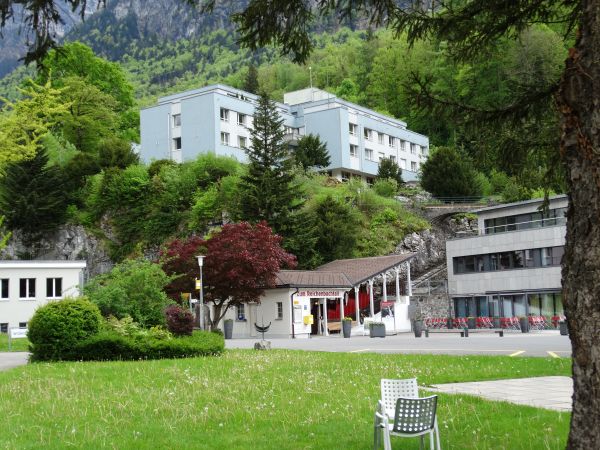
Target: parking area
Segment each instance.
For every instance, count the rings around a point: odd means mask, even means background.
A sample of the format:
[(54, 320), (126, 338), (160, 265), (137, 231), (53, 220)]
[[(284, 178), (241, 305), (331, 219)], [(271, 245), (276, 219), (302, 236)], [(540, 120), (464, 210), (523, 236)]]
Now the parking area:
[[(319, 351), (341, 352), (412, 353), (463, 355), (475, 354), (480, 355), (500, 355), (516, 357), (530, 356), (543, 357), (571, 357), (571, 342), (567, 336), (562, 336), (555, 330), (530, 333), (505, 333), (504, 337), (500, 337), (496, 334), (486, 333), (471, 334), (468, 338), (463, 338), (456, 334), (449, 335), (431, 334), (429, 338), (415, 338), (412, 333), (404, 333), (383, 338), (371, 338), (367, 336), (353, 336), (347, 340), (340, 336), (318, 337), (307, 339), (288, 339), (284, 338), (270, 339), (267, 333), (266, 340), (271, 341), (272, 348)], [(248, 339), (234, 339), (226, 341), (226, 348), (252, 348), (259, 337)]]

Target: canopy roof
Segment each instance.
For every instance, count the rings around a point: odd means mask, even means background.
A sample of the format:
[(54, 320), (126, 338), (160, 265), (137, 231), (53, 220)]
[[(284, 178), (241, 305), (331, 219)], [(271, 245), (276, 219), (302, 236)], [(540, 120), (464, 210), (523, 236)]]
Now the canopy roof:
[(336, 260), (319, 267), (314, 271), (302, 270), (283, 270), (278, 273), (276, 283), (277, 287), (297, 287), (344, 288), (349, 289), (386, 272), (415, 257), (414, 253), (407, 254), (351, 259)]

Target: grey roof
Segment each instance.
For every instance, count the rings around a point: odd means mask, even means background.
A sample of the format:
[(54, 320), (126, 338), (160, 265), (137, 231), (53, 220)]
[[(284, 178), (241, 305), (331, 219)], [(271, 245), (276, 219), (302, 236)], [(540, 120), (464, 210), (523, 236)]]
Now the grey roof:
[(277, 286), (302, 287), (314, 287), (347, 288), (351, 288), (352, 286), (351, 282), (343, 273), (337, 272), (314, 271), (302, 270), (282, 270), (277, 275)]
[(395, 267), (402, 263), (414, 258), (415, 254), (411, 254), (396, 255), (362, 258), (338, 260), (331, 262), (311, 271), (307, 270), (282, 270), (277, 275), (276, 287), (304, 287), (309, 288), (313, 287), (326, 288), (344, 288), (348, 289), (358, 285)]
[[(510, 203), (501, 204), (493, 206), (481, 208), (479, 209), (473, 210), (473, 213), (477, 213), (496, 210), (497, 209), (509, 208), (524, 205), (540, 203), (540, 204), (544, 201), (543, 197), (534, 199), (516, 202)], [(551, 202), (569, 198), (566, 194), (559, 194), (561, 195), (550, 196), (548, 200)]]

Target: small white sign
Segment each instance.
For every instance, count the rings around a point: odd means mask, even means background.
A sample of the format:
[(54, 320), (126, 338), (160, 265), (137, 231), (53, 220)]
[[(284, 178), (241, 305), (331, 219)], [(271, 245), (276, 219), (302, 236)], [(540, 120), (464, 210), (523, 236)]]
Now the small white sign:
[(28, 329), (26, 328), (10, 328), (9, 333), (9, 337), (12, 339), (25, 338), (27, 337)]
[(297, 297), (323, 298), (344, 298), (344, 291), (334, 290), (305, 290), (298, 292)]

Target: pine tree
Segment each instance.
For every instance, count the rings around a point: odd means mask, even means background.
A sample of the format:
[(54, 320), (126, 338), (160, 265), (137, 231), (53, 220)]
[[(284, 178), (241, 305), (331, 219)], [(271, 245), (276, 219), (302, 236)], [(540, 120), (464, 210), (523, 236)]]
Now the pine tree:
[(253, 126), (251, 134), (251, 148), (245, 149), (249, 159), (248, 172), (242, 179), (241, 194), (241, 212), (243, 219), (253, 222), (258, 222), (264, 220), (280, 234), (289, 227), (289, 213), (299, 206), (297, 189), (294, 185), (287, 145), (284, 141), (284, 133), (283, 120), (279, 117), (275, 104), (266, 94), (262, 94), (255, 112)]
[(25, 242), (30, 245), (44, 233), (52, 230), (62, 222), (65, 216), (66, 206), (66, 197), (61, 170), (55, 166), (48, 166), (48, 157), (45, 149), (39, 149), (33, 159), (23, 161), (9, 165), (0, 186), (0, 208), (6, 216), (6, 224), (9, 229), (17, 229), (22, 231)]
[(311, 168), (323, 168), (329, 166), (330, 160), (326, 145), (320, 140), (319, 136), (310, 134), (304, 136), (298, 141), (298, 145), (294, 150), (294, 159), (297, 164), (302, 167), (305, 171)]
[(246, 91), (254, 94), (258, 94), (259, 88), (258, 72), (256, 66), (253, 64), (251, 64), (248, 69), (248, 72), (244, 81), (243, 89)]
[(380, 179), (391, 179), (396, 181), (401, 186), (404, 182), (402, 178), (402, 170), (395, 161), (390, 158), (384, 158), (380, 160), (379, 165), (377, 177)]

